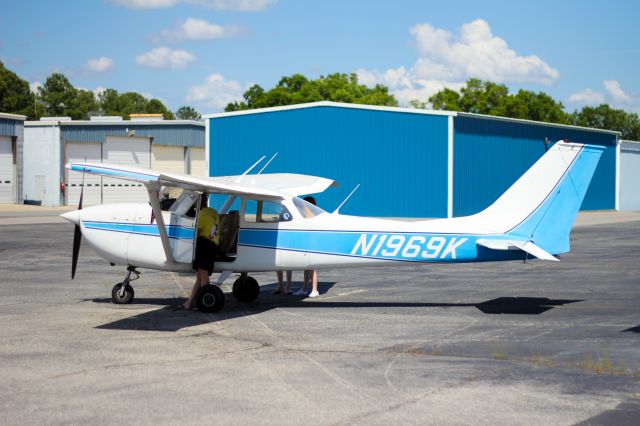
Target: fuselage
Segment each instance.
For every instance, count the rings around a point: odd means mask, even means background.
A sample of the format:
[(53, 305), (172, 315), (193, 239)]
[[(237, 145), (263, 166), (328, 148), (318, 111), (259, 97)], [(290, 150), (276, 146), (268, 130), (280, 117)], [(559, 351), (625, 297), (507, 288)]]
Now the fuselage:
[[(487, 228), (482, 234), (466, 232), (478, 226), (478, 222), (464, 218), (421, 221), (405, 221), (322, 213), (309, 217), (303, 217), (290, 200), (281, 200), (282, 205), (292, 214), (288, 221), (258, 222), (248, 219), (241, 210), (236, 254), (214, 264), (216, 271), (250, 272), (280, 270), (345, 268), (421, 262), (465, 262), (522, 258), (522, 253), (491, 251), (477, 245), (476, 240), (501, 236)], [(152, 210), (148, 203), (95, 206), (78, 211), (83, 238), (103, 257), (114, 264), (134, 265), (138, 267), (174, 271), (190, 271), (194, 247), (195, 219), (165, 211), (163, 215), (174, 259), (167, 262), (156, 221), (152, 219)]]

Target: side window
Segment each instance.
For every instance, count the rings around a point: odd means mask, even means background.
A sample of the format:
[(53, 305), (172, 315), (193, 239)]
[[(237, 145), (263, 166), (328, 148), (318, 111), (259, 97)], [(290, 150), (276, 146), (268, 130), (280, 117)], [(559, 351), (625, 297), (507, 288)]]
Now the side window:
[(195, 206), (198, 196), (196, 193), (188, 192), (184, 191), (180, 196), (175, 202), (173, 202), (169, 210), (174, 214), (178, 215), (191, 217), (195, 217)]
[(292, 216), (286, 207), (279, 203), (270, 201), (247, 199), (245, 202), (244, 221), (254, 223), (258, 222), (265, 223), (271, 223), (284, 222), (292, 220)]

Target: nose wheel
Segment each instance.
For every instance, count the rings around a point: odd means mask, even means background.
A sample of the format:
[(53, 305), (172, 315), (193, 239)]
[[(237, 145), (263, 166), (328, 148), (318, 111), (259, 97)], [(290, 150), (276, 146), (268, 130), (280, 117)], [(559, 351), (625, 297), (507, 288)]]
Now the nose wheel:
[[(127, 273), (124, 280), (113, 287), (111, 295), (112, 297), (112, 302), (115, 304), (128, 304), (132, 302), (135, 294), (130, 282), (139, 278), (141, 273), (137, 271), (134, 266), (129, 266), (127, 269)], [(134, 277), (131, 275), (134, 274)]]

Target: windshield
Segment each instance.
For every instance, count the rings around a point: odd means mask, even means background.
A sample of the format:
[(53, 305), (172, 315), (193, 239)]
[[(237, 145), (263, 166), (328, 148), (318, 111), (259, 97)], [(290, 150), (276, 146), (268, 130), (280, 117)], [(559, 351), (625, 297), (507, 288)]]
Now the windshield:
[(304, 218), (311, 218), (327, 212), (322, 209), (300, 198), (296, 197), (292, 199), (295, 206)]

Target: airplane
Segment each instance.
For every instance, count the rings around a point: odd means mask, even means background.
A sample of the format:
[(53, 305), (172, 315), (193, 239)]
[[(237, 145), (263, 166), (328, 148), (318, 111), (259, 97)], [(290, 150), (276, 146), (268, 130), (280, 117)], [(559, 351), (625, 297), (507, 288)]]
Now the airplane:
[[(196, 228), (196, 214), (204, 197), (213, 195), (227, 197), (219, 212), (221, 219), (220, 253), (213, 271), (221, 273), (214, 283), (201, 286), (195, 299), (199, 311), (210, 313), (221, 311), (225, 303), (225, 294), (219, 287), (233, 272), (241, 275), (233, 284), (232, 295), (242, 303), (252, 302), (260, 295), (259, 283), (248, 273), (286, 270), (331, 269), (424, 263), (478, 262), (537, 259), (558, 261), (557, 256), (570, 250), (570, 232), (604, 147), (559, 140), (494, 203), (479, 213), (464, 217), (411, 221), (341, 215), (338, 209), (331, 214), (299, 197), (319, 193), (338, 185), (334, 180), (315, 176), (283, 173), (248, 174), (256, 164), (242, 175), (204, 178), (100, 163), (70, 163), (65, 166), (71, 171), (118, 178), (144, 183), (150, 202), (91, 206), (82, 210), (82, 193), (78, 210), (60, 215), (75, 225), (72, 267), (72, 279), (75, 274), (81, 237), (85, 238), (96, 252), (114, 265), (127, 265), (126, 278), (112, 288), (112, 302), (119, 304), (130, 303), (135, 296), (130, 282), (139, 277), (138, 268), (178, 272), (192, 272)], [(176, 196), (160, 200), (160, 194), (172, 191)]]

